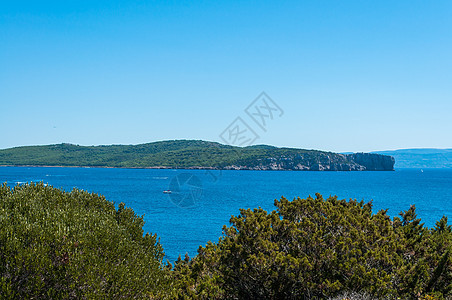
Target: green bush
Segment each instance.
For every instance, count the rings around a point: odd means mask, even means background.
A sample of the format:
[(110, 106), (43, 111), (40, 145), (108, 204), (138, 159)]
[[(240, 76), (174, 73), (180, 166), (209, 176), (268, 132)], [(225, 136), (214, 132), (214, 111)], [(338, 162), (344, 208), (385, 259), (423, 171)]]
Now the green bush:
[(165, 273), (162, 269), (163, 250), (155, 235), (143, 234), (143, 219), (121, 203), (117, 210), (113, 203), (98, 195), (75, 189), (69, 193), (41, 184), (19, 185), (11, 189), (4, 183), (0, 188), (0, 293), (2, 299), (40, 299), (44, 298), (59, 299), (108, 298), (113, 299), (128, 298), (148, 298), (163, 292), (166, 285)]
[(447, 225), (447, 218), (443, 217), (432, 230), (426, 229), (416, 217), (414, 205), (393, 222), (384, 210), (373, 215), (371, 203), (339, 200), (334, 196), (324, 200), (320, 194), (313, 198), (275, 201), (276, 211), (269, 213), (261, 209), (241, 210), (239, 216), (231, 218), (232, 227), (223, 227), (224, 234), (217, 244), (210, 243), (198, 250), (198, 255), (192, 259), (178, 260), (173, 269), (174, 282), (173, 295), (178, 298), (219, 299), (322, 299), (337, 296), (345, 292), (366, 295), (373, 298), (388, 298), (419, 299), (422, 295), (439, 299), (450, 296), (452, 279), (451, 248), (451, 226)]
[(242, 209), (239, 216), (233, 216), (230, 221), (233, 226), (223, 228), (223, 235), (217, 243), (211, 243), (199, 248), (197, 256), (190, 260), (188, 256), (164, 268), (162, 264), (164, 254), (156, 235), (143, 234), (143, 219), (121, 203), (117, 208), (103, 197), (76, 189), (69, 193), (41, 184), (19, 185), (11, 189), (4, 183), (0, 188), (0, 298), (6, 299), (248, 299), (322, 299), (335, 297), (351, 299), (450, 299), (452, 288), (452, 229), (445, 216), (431, 229), (425, 228), (417, 216), (414, 205), (392, 220), (383, 209), (374, 215), (371, 203), (339, 200), (335, 197), (324, 199), (320, 194), (313, 198), (275, 201), (276, 210), (269, 213), (261, 209)]

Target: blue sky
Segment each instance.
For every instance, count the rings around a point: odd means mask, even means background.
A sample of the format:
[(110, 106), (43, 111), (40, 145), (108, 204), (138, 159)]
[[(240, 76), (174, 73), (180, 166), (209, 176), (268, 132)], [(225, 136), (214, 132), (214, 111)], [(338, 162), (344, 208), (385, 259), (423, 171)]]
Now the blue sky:
[[(63, 1), (45, 1), (0, 1), (0, 148), (65, 142), (83, 145), (116, 144), (131, 144), (170, 139), (198, 139), (221, 141), (219, 135), (239, 115), (261, 136), (255, 143), (335, 151), (365, 151), (420, 147), (451, 148), (452, 124), (452, 1)], [(285, 111), (283, 115), (270, 121), (265, 133), (243, 111), (263, 90)]]

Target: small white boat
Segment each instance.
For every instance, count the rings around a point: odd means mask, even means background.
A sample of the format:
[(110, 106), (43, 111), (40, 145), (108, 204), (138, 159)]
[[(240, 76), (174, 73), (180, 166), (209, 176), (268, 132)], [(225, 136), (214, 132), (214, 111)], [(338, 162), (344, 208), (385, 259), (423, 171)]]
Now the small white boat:
[(163, 193), (166, 194), (170, 194), (173, 192), (170, 190), (164, 190)]

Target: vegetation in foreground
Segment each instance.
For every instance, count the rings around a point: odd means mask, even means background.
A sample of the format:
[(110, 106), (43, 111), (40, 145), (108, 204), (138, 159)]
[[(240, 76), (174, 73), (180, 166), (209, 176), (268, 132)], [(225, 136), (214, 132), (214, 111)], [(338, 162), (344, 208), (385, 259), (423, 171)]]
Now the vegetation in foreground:
[(0, 294), (2, 299), (122, 299), (147, 298), (165, 288), (164, 272), (161, 267), (164, 254), (156, 236), (148, 234), (143, 235), (143, 219), (122, 204), (116, 209), (114, 204), (103, 197), (76, 189), (69, 193), (42, 184), (18, 185), (11, 189), (5, 183), (0, 189)]
[(122, 204), (117, 208), (103, 197), (78, 190), (69, 193), (41, 184), (18, 185), (12, 189), (5, 184), (0, 189), (0, 295), (6, 299), (89, 299), (94, 298), (157, 299), (339, 299), (353, 295), (365, 295), (365, 299), (387, 298), (418, 299), (450, 299), (452, 287), (452, 229), (445, 216), (431, 229), (425, 228), (416, 214), (414, 205), (392, 220), (384, 210), (373, 215), (371, 203), (339, 200), (334, 196), (324, 200), (320, 194), (313, 198), (288, 200), (283, 198), (275, 202), (276, 210), (269, 213), (261, 209), (241, 210), (240, 215), (230, 218), (231, 226), (222, 228), (224, 233), (217, 243), (211, 243), (199, 248), (197, 257), (177, 260), (174, 266), (162, 264), (163, 251), (155, 235), (143, 234), (143, 219)]
[(269, 213), (261, 209), (247, 210), (242, 209), (239, 216), (230, 218), (232, 226), (223, 228), (223, 236), (217, 244), (210, 243), (198, 249), (198, 255), (191, 260), (178, 260), (174, 267), (174, 291), (181, 298), (224, 299), (324, 299), (347, 293), (368, 294), (373, 298), (421, 299), (428, 296), (437, 299), (450, 298), (452, 286), (451, 226), (447, 224), (447, 217), (443, 217), (433, 229), (424, 228), (413, 206), (392, 221), (384, 210), (372, 215), (372, 203), (339, 200), (335, 197), (324, 199), (318, 193), (315, 198), (288, 200), (284, 198), (274, 202), (277, 210)]

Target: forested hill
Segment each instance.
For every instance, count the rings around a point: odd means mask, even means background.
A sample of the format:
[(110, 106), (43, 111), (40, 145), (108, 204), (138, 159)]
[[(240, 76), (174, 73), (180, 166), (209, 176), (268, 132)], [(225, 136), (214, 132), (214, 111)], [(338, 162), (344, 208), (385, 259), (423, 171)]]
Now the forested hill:
[(264, 145), (237, 147), (225, 145), (219, 143), (196, 140), (171, 140), (135, 145), (81, 146), (70, 144), (58, 144), (54, 145), (18, 147), (0, 150), (0, 165), (63, 166), (119, 167), (130, 168), (168, 168), (233, 169), (268, 170), (330, 170), (334, 171), (393, 170), (394, 166), (394, 158), (386, 155), (362, 153), (350, 154), (340, 154), (328, 152), (290, 148), (280, 148)]

